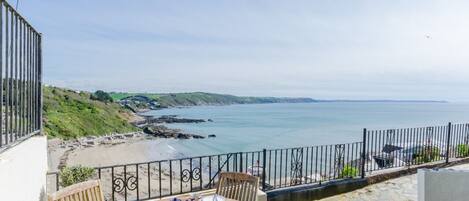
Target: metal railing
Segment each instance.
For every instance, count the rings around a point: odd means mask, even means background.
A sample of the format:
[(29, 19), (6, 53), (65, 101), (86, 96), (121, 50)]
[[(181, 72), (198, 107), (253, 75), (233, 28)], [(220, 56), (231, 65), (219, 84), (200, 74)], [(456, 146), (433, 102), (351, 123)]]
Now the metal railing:
[(0, 151), (4, 150), (9, 147), (26, 138), (40, 132), (41, 127), (42, 105), (42, 64), (41, 41), (41, 34), (36, 31), (17, 11), (4, 0), (0, 0), (0, 90), (1, 103), (0, 112)]
[(414, 165), (418, 165), (431, 162), (444, 161), (448, 163), (450, 158), (457, 158), (469, 156), (469, 124), (449, 124), (445, 126), (435, 126), (415, 128), (410, 128), (364, 131), (365, 152), (366, 162), (364, 165), (366, 172), (370, 172), (385, 169)]
[[(321, 183), (339, 179), (359, 177), (359, 163), (355, 162), (360, 158), (361, 142), (356, 143), (277, 149), (248, 152), (243, 152), (157, 161), (102, 167), (96, 168), (94, 178), (101, 180), (106, 198), (110, 200), (142, 200), (163, 197), (214, 188), (218, 180), (218, 174), (223, 171), (232, 172), (244, 172), (261, 178), (262, 189), (269, 190), (291, 186), (313, 183)], [(59, 173), (49, 173), (48, 178), (52, 186), (48, 187), (56, 190), (60, 188)], [(344, 167), (349, 167), (350, 172), (344, 173)]]
[(263, 150), (263, 158), (262, 162), (259, 166), (260, 170), (259, 174), (253, 174), (261, 177), (263, 191), (305, 184), (319, 184), (340, 179), (354, 178), (360, 176), (360, 165), (359, 160), (361, 156), (362, 142), (355, 142), (353, 143), (339, 144), (304, 147), (281, 149), (267, 150)]
[[(436, 162), (448, 162), (449, 158), (469, 157), (469, 124), (459, 124), (453, 125), (451, 123), (446, 126), (437, 126), (417, 128), (377, 130), (363, 130), (363, 142), (278, 149), (264, 149), (260, 151), (232, 153), (139, 163), (101, 167), (96, 168), (94, 178), (101, 180), (105, 197), (109, 200), (144, 200), (204, 190), (214, 188), (218, 181), (218, 174), (223, 171), (232, 172), (241, 172), (260, 177), (261, 189), (268, 192), (272, 190), (306, 184), (326, 185), (330, 182), (334, 181), (364, 177), (370, 173), (385, 169)], [(58, 190), (60, 186), (60, 177), (58, 172), (48, 173), (49, 190)]]
[[(179, 194), (212, 188), (218, 180), (218, 173), (222, 171), (232, 171), (243, 172), (248, 166), (252, 166), (252, 160), (258, 161), (259, 159), (252, 158), (258, 156), (262, 152), (243, 152), (195, 157), (138, 163), (101, 167), (96, 168), (94, 178), (100, 178), (105, 196), (108, 200), (141, 200)], [(50, 173), (48, 178), (54, 186), (49, 186), (48, 189), (55, 188), (55, 190), (60, 188), (59, 173)]]

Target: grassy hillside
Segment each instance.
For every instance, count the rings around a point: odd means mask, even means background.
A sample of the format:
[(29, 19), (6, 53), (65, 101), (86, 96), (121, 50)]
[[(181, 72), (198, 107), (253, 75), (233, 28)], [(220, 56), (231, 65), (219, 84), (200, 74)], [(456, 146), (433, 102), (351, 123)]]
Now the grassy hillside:
[(57, 137), (67, 139), (90, 135), (100, 135), (117, 132), (129, 132), (137, 129), (127, 121), (135, 117), (132, 113), (115, 103), (106, 103), (90, 99), (90, 93), (86, 92), (77, 93), (73, 91), (54, 87), (44, 87), (44, 130), (49, 137)]
[(230, 95), (219, 94), (199, 92), (185, 93), (158, 94), (156, 93), (123, 93), (111, 92), (110, 94), (113, 99), (117, 101), (126, 97), (137, 95), (147, 96), (148, 97), (154, 99), (159, 102), (160, 105), (164, 107), (185, 106), (210, 105), (218, 105), (241, 104), (270, 103), (285, 103), (308, 102), (315, 102), (315, 100), (308, 98), (287, 98), (265, 97), (242, 97)]

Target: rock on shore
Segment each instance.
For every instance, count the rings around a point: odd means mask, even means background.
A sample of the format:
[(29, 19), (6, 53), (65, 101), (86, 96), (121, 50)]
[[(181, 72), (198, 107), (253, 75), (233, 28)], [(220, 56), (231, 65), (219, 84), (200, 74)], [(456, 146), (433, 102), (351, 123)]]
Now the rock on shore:
[(170, 138), (185, 139), (195, 138), (196, 139), (202, 139), (206, 137), (200, 135), (183, 133), (180, 129), (172, 129), (162, 125), (150, 124), (152, 125), (148, 125), (143, 128), (143, 132), (147, 134), (152, 135), (156, 137)]
[[(134, 124), (140, 127), (144, 125), (153, 124), (172, 123), (202, 123), (207, 122), (206, 120), (202, 119), (197, 119), (181, 118), (177, 118), (177, 115), (164, 115), (159, 117), (145, 116), (145, 120), (138, 121), (134, 122)], [(214, 121), (210, 119), (209, 121), (212, 122)]]

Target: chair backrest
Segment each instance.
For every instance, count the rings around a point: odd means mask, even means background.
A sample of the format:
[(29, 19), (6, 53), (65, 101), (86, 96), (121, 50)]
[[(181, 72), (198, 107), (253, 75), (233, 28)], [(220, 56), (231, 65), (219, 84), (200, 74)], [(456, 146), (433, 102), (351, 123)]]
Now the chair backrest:
[(259, 186), (259, 178), (257, 177), (242, 173), (230, 172), (221, 172), (220, 175), (220, 181), (219, 181), (216, 193), (226, 198), (233, 199), (240, 201), (255, 201), (257, 197), (257, 193)]
[(99, 180), (90, 180), (92, 181), (88, 181), (72, 185), (62, 189), (54, 193), (48, 197), (48, 201), (104, 201), (104, 198)]

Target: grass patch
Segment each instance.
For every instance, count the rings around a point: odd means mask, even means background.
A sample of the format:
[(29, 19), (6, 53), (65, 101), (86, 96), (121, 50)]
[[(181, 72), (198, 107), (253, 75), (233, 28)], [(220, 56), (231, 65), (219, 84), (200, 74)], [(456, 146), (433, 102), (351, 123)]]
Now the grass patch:
[(342, 169), (340, 176), (339, 174), (339, 178), (352, 178), (358, 176), (359, 170), (357, 168), (347, 165)]
[(469, 145), (465, 144), (459, 144), (457, 147), (457, 152), (459, 157), (468, 157), (469, 155)]
[(96, 172), (93, 168), (81, 166), (73, 166), (71, 167), (67, 167), (63, 168), (60, 172), (60, 184), (62, 187), (66, 187), (75, 184), (89, 180), (93, 175)]
[(44, 104), (43, 108), (44, 118), (44, 130), (48, 137), (53, 138), (71, 139), (91, 135), (102, 135), (112, 133), (121, 133), (139, 130), (128, 122), (133, 115), (127, 110), (115, 103), (108, 103), (90, 99), (91, 94), (87, 92), (77, 92), (56, 87), (44, 87)]

